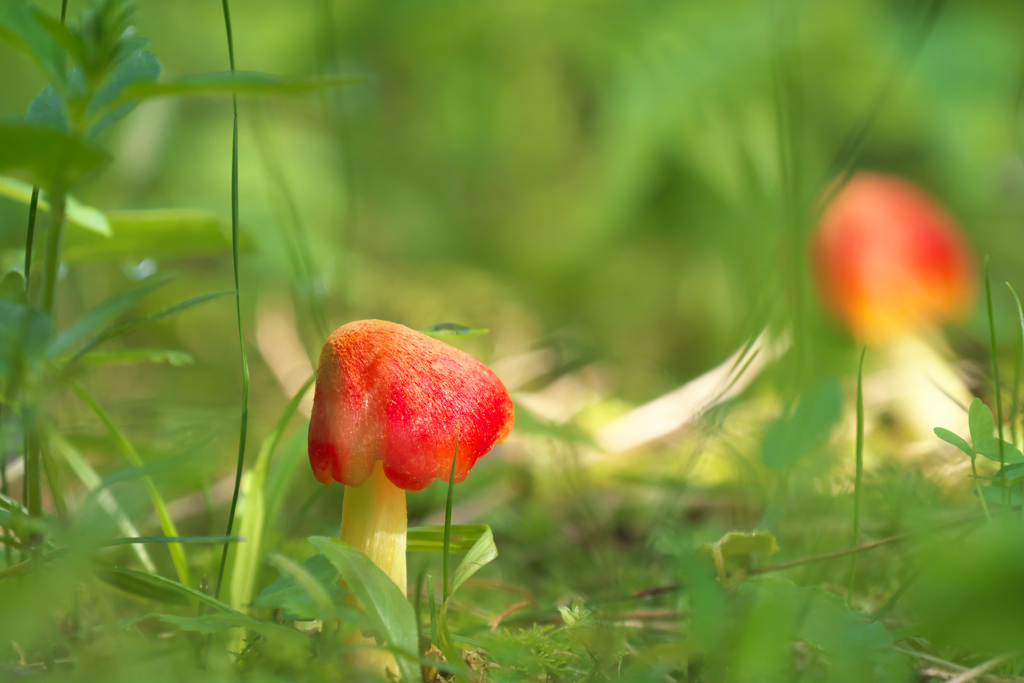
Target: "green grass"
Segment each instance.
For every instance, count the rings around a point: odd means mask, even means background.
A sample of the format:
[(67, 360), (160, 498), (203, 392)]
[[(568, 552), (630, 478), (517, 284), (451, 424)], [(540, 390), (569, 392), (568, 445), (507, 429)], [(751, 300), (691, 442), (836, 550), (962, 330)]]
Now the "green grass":
[[(1020, 677), (1024, 496), (1019, 428), (1024, 316), (1013, 285), (1024, 268), (1017, 142), (1005, 93), (1019, 86), (1021, 6), (1007, 1), (971, 6), (930, 0), (906, 9), (866, 0), (839, 5), (780, 2), (583, 5), (308, 3), (171, 3), (102, 1), (77, 4), (12, 0), (0, 8), (0, 176), (19, 180), (0, 205), (0, 679), (100, 681), (368, 681), (350, 666), (357, 647), (388, 647), (406, 680), (512, 683), (543, 681), (919, 681), (985, 666), (991, 681)], [(306, 467), (306, 403), (318, 350), (331, 329), (352, 319), (394, 319), (467, 351), (496, 367), (517, 395), (518, 427), (456, 487), (454, 473), (409, 496), (409, 598), (358, 552), (338, 541), (343, 487), (317, 484)], [(984, 293), (969, 316), (928, 334), (971, 379), (968, 426), (935, 422), (937, 438), (913, 441), (880, 349), (858, 348), (821, 308), (805, 249), (831, 182), (863, 168), (902, 173), (948, 205), (984, 259)], [(593, 447), (605, 425), (722, 363), (763, 331), (782, 349), (746, 388), (630, 454), (600, 453)], [(770, 355), (770, 344), (742, 360), (750, 374)], [(227, 95), (231, 95), (230, 175), (227, 171)], [(991, 277), (1006, 279), (1011, 296), (991, 291)]]

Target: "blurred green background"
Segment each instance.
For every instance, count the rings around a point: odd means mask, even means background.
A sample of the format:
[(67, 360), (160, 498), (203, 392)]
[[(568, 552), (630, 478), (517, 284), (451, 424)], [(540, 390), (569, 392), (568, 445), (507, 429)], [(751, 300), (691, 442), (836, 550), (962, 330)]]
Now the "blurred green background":
[[(692, 566), (692, 548), (733, 528), (771, 527), (788, 558), (846, 546), (849, 540), (851, 377), (858, 357), (854, 342), (819, 308), (804, 253), (819, 197), (845, 167), (893, 172), (914, 180), (940, 200), (961, 223), (978, 256), (991, 255), (998, 343), (1010, 369), (1019, 349), (1016, 310), (1000, 283), (1024, 287), (1024, 169), (1020, 157), (1024, 5), (1014, 0), (961, 2), (756, 0), (592, 2), (487, 1), (251, 0), (231, 5), (238, 68), (289, 75), (353, 74), (362, 82), (340, 90), (288, 97), (240, 99), (241, 314), (252, 373), (249, 460), (316, 359), (327, 333), (349, 320), (380, 317), (420, 329), (445, 321), (490, 329), (490, 334), (451, 342), (497, 368), (520, 402), (517, 436), (481, 464), (459, 492), (464, 520), (491, 523), (498, 537), (502, 580), (530, 586), (542, 604), (692, 579), (693, 592), (665, 604), (694, 614), (701, 637), (681, 638), (697, 650), (746, 652), (737, 680), (767, 680), (769, 666), (748, 645), (771, 633), (773, 605), (741, 600), (735, 624), (720, 615), (721, 589)], [(72, 258), (74, 246), (92, 241), (69, 228), (67, 270), (58, 290), (58, 329), (108, 297), (166, 271), (177, 277), (135, 309), (139, 315), (233, 284), (230, 245), (231, 104), (225, 96), (150, 100), (99, 137), (114, 161), (71, 189), (76, 199), (104, 211), (168, 208), (205, 209), (206, 229), (129, 242), (116, 226), (112, 245)], [(221, 533), (234, 468), (241, 386), (235, 310), (227, 296), (134, 334), (122, 346), (181, 349), (192, 363), (100, 366), (85, 379), (148, 461), (181, 455), (188, 464), (160, 480), (184, 533)], [(792, 334), (793, 349), (744, 397), (740, 420), (717, 432), (739, 401), (728, 403), (685, 439), (645, 452), (612, 478), (576, 466), (593, 430), (722, 363), (764, 328)], [(869, 537), (899, 533), (937, 511), (978, 511), (961, 477), (953, 487), (916, 461), (887, 460), (901, 445), (886, 433), (872, 441)], [(163, 81), (228, 68), (220, 2), (139, 0), (136, 27), (163, 64)], [(761, 468), (762, 425), (823, 377), (843, 380), (845, 417), (827, 457), (809, 459), (790, 477)], [(342, 487), (320, 488), (301, 464), (269, 547), (308, 557), (305, 534), (337, 535)], [(102, 427), (74, 397), (60, 395), (50, 407), (60, 431), (103, 472), (124, 465)], [(48, 81), (29, 60), (0, 43), (0, 118), (17, 118)], [(861, 560), (863, 611), (875, 613), (902, 584), (915, 564), (896, 550)], [(988, 320), (980, 306), (950, 330), (950, 341), (986, 399)], [(0, 266), (6, 271), (22, 264), (26, 205), (0, 196)], [(437, 523), (444, 487), (410, 496), (410, 521)], [(846, 565), (789, 574), (792, 578), (842, 593)], [(150, 528), (154, 524), (142, 490), (122, 490), (122, 504)], [(705, 449), (714, 463), (697, 487), (686, 478)], [(509, 603), (491, 592), (476, 606), (490, 618)], [(1012, 549), (977, 562), (1018, 567), (1021, 554)], [(285, 452), (305, 451), (305, 427), (290, 428)], [(204, 549), (192, 556), (209, 576), (220, 553)], [(971, 638), (948, 627), (952, 659)], [(60, 2), (38, 3), (56, 16)], [(70, 0), (72, 22), (83, 4)]]

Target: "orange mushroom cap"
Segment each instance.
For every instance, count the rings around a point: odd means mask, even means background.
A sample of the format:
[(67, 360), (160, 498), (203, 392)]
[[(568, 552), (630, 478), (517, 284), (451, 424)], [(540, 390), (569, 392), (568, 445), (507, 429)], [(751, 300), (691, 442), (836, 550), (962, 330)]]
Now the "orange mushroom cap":
[(825, 303), (858, 340), (867, 343), (878, 342), (965, 312), (973, 299), (974, 275), (972, 254), (954, 219), (932, 198), (911, 182), (892, 175), (862, 172), (853, 176), (839, 192), (824, 212), (811, 245), (811, 257), (820, 292)]
[(458, 452), (454, 481), (462, 482), (477, 460), (508, 435), (514, 423), (514, 408), (506, 388), (490, 369), (469, 354), (403, 325), (379, 320), (363, 320), (346, 324), (332, 333), (321, 352), (308, 437), (308, 451), (315, 478), (327, 485), (334, 480), (357, 487), (369, 477), (377, 460), (383, 461), (384, 474), (396, 486), (405, 490), (421, 490), (437, 478), (448, 480), (458, 437)]

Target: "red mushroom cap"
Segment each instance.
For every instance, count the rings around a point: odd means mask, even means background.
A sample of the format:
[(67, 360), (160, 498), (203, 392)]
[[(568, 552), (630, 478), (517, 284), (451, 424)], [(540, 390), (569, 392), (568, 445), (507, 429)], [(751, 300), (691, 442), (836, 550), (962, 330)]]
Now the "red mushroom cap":
[(403, 490), (421, 490), (437, 478), (448, 481), (458, 432), (458, 453), (454, 481), (462, 482), (477, 460), (508, 435), (514, 423), (513, 405), (505, 387), (493, 372), (472, 356), (449, 345), (399, 324), (372, 319), (348, 323), (335, 331), (324, 344), (320, 357), (308, 438), (310, 462), (316, 479), (328, 485), (334, 480), (356, 487), (369, 478), (375, 462), (381, 459), (386, 477)]
[(853, 335), (862, 342), (877, 342), (964, 312), (972, 302), (974, 281), (971, 252), (954, 219), (932, 198), (912, 183), (896, 176), (862, 172), (853, 176), (839, 192), (824, 212), (811, 246), (811, 255), (821, 295), (828, 307), (842, 320)]

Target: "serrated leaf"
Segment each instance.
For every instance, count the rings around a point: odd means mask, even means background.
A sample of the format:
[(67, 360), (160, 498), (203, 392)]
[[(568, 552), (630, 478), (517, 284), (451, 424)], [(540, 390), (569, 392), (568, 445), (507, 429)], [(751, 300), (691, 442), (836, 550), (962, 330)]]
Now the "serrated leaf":
[(452, 323), (438, 323), (423, 330), (424, 334), (437, 338), (458, 337), (471, 337), (486, 334), (490, 331), (485, 328), (473, 328), (458, 324)]
[[(412, 527), (407, 530), (407, 552), (443, 553), (444, 543), (444, 525)], [(485, 532), (489, 531), (489, 525), (451, 525), (450, 554), (465, 554), (473, 547)]]
[[(374, 627), (389, 646), (414, 656), (418, 654), (418, 630), (413, 609), (403, 594), (387, 575), (364, 554), (342, 541), (323, 537), (310, 537), (309, 541), (335, 566)], [(407, 657), (397, 656), (396, 660), (402, 677), (406, 682), (418, 681), (420, 675), (419, 666), (411, 662)]]
[(225, 94), (252, 95), (289, 95), (335, 88), (363, 82), (368, 79), (361, 76), (286, 77), (260, 72), (237, 71), (233, 72), (217, 72), (196, 75), (170, 82), (137, 83), (125, 89), (116, 102), (121, 103), (137, 99), (184, 95), (210, 95)]
[(0, 174), (13, 174), (35, 185), (50, 189), (54, 185), (69, 186), (91, 171), (108, 162), (111, 156), (100, 148), (52, 128), (29, 123), (0, 123)]
[[(1000, 440), (996, 437), (992, 437), (979, 443), (975, 442), (974, 450), (979, 454), (987, 458), (996, 462), (1000, 462)], [(1003, 458), (1005, 463), (1024, 463), (1024, 454), (1015, 446), (1003, 440), (1002, 445)]]
[(933, 430), (937, 437), (950, 444), (956, 447), (971, 458), (975, 458), (976, 454), (966, 440), (947, 429), (938, 427)]
[(979, 398), (975, 398), (972, 402), (969, 409), (969, 428), (972, 442), (975, 446), (976, 452), (978, 444), (992, 438), (994, 430), (994, 422), (992, 414), (987, 405)]
[[(70, 227), (87, 230), (107, 238), (112, 236), (111, 226), (105, 215), (99, 209), (83, 204), (68, 194), (65, 209), (66, 227)], [(22, 203), (26, 206), (30, 205), (33, 186), (14, 178), (0, 177), (0, 196), (6, 197)], [(36, 209), (41, 213), (49, 214), (51, 209), (44, 193), (40, 193)]]
[[(69, 234), (62, 256), (66, 262), (118, 259), (128, 256), (152, 256), (162, 258), (207, 255), (230, 254), (232, 249), (230, 225), (224, 217), (215, 212), (195, 209), (155, 209), (142, 211), (112, 211), (105, 214), (113, 235), (113, 239), (100, 239), (87, 233)], [(240, 237), (240, 249), (253, 249), (254, 241), (244, 230)]]
[(842, 390), (837, 381), (831, 380), (811, 388), (802, 395), (793, 414), (779, 418), (768, 424), (764, 434), (762, 454), (764, 463), (772, 469), (781, 470), (789, 468), (802, 458), (823, 446), (840, 417), (842, 408)]

